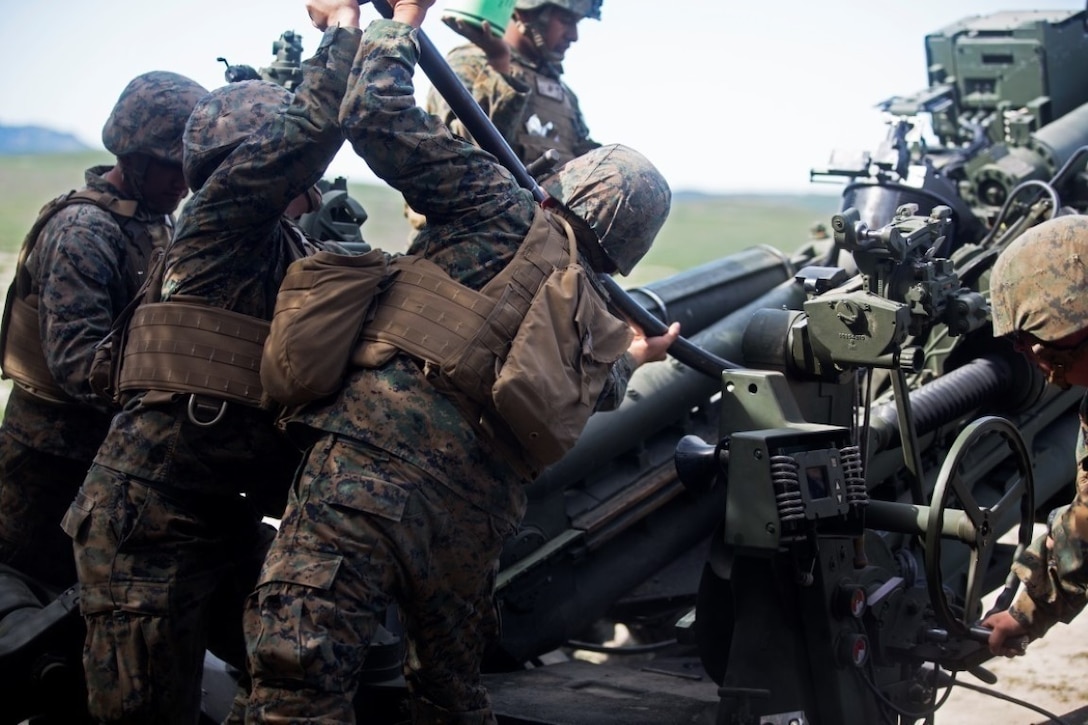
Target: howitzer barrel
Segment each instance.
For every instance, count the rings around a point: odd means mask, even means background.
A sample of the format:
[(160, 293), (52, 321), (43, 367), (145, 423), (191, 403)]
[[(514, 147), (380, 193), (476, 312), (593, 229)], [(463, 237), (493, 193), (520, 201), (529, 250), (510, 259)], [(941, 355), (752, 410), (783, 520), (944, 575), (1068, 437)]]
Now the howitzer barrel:
[(792, 277), (794, 270), (790, 260), (778, 250), (762, 244), (627, 291), (631, 298), (664, 323), (680, 322), (684, 333), (690, 336), (718, 321), (728, 312), (743, 306), (776, 285)]

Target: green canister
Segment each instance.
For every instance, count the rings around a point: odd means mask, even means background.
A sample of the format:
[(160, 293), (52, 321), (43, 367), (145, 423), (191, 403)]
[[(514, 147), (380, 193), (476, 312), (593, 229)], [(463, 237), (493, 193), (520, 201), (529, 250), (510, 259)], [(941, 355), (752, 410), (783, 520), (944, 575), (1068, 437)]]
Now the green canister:
[(503, 35), (512, 15), (516, 0), (449, 0), (446, 4), (442, 14), (442, 19), (453, 18), (465, 21), (477, 27), (482, 27), (482, 21), (486, 20), (490, 25), (493, 33), (498, 36)]

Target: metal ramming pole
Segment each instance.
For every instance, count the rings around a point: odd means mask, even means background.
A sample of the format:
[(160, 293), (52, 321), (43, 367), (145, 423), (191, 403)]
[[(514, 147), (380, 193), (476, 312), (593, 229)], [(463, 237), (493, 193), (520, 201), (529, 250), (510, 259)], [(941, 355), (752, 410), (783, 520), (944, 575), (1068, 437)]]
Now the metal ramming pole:
[[(423, 31), (419, 29), (418, 36), (421, 51), (419, 64), (434, 86), (480, 146), (495, 156), (514, 176), (522, 187), (530, 190), (537, 202), (542, 202), (548, 197), (482, 109)], [(668, 327), (630, 297), (610, 275), (600, 274), (599, 281), (617, 308), (649, 336), (663, 335)], [(737, 364), (721, 358), (681, 337), (670, 348), (669, 353), (681, 362), (718, 380), (723, 370), (742, 367)], [(384, 0), (369, 0), (379, 14), (388, 19), (392, 17), (392, 7)]]

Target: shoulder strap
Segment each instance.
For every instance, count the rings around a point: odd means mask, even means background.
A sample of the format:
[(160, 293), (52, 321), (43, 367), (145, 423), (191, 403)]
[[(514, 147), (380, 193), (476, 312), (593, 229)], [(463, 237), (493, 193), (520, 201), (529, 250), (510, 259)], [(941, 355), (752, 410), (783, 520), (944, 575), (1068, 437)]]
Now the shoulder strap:
[[(47, 368), (37, 330), (37, 301), (20, 304), (30, 293), (33, 287), (26, 263), (44, 227), (61, 210), (71, 205), (91, 203), (119, 217), (128, 218), (136, 215), (137, 201), (121, 199), (110, 193), (91, 189), (83, 189), (58, 196), (43, 206), (22, 244), (17, 260), (14, 279), (7, 290), (3, 315), (0, 319), (0, 364), (3, 368), (3, 377), (14, 375), (51, 399), (67, 397), (56, 387)], [(22, 340), (20, 348), (9, 355), (9, 334), (13, 324), (11, 317), (19, 313), (20, 336), (29, 339)]]
[(17, 261), (16, 278), (12, 285), (17, 287), (18, 293), (24, 296), (29, 293), (31, 281), (25, 267), (26, 261), (33, 250), (42, 231), (48, 222), (61, 210), (71, 205), (91, 203), (119, 217), (130, 218), (134, 216), (138, 207), (138, 202), (131, 200), (123, 200), (107, 192), (90, 189), (83, 189), (78, 191), (74, 190), (55, 198), (43, 206), (31, 228), (24, 239)]

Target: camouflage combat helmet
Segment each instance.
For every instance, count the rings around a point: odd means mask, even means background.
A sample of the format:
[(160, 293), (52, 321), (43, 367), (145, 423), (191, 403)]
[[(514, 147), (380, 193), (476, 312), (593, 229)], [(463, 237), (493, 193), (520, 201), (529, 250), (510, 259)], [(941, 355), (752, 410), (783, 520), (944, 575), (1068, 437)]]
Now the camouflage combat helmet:
[(102, 139), (104, 146), (117, 157), (142, 154), (165, 163), (181, 165), (183, 156), (182, 135), (189, 115), (200, 99), (207, 94), (207, 89), (187, 77), (167, 71), (150, 71), (134, 78), (122, 92), (103, 128)]
[(1000, 337), (1018, 332), (1027, 333), (1044, 342), (1053, 342), (1088, 328), (1088, 216), (1068, 215), (1045, 221), (1023, 233), (1000, 254), (992, 269), (990, 287), (994, 335)]
[(595, 234), (605, 255), (622, 275), (627, 275), (648, 250), (669, 213), (671, 202), (671, 191), (664, 177), (644, 156), (629, 147), (615, 144), (594, 149), (566, 163), (543, 181), (542, 187), (568, 209), (586, 222)]
[(517, 0), (515, 4), (515, 10), (533, 10), (548, 5), (554, 5), (565, 9), (580, 16), (600, 20), (600, 11), (603, 0)]
[(202, 186), (215, 170), (240, 143), (257, 130), (270, 118), (282, 113), (292, 101), (293, 94), (275, 83), (261, 80), (249, 80), (228, 84), (214, 90), (201, 99), (192, 113), (185, 128), (183, 170), (187, 182), (194, 191)]

